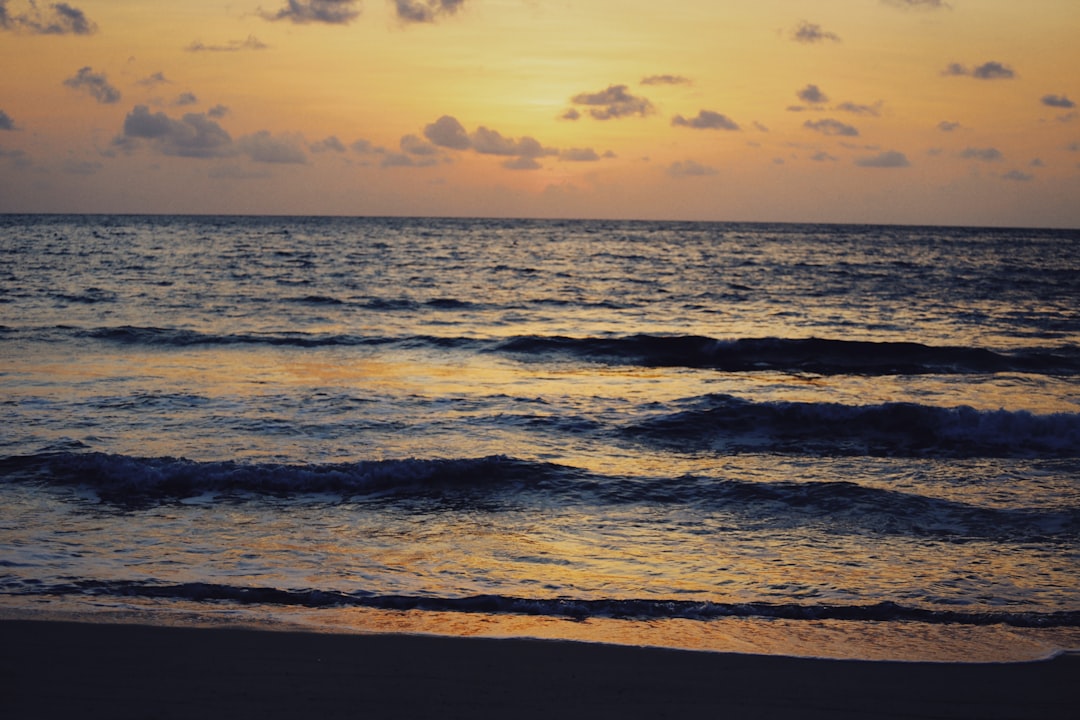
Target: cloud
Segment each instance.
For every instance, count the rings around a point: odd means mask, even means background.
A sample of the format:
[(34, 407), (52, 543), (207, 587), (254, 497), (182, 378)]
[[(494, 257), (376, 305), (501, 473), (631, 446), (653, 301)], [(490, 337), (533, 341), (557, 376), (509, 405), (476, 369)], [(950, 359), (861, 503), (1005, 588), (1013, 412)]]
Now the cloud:
[(844, 102), (834, 107), (835, 110), (863, 116), (867, 116), (880, 117), (883, 102), (879, 100), (872, 105), (858, 104), (851, 102)]
[(260, 16), (269, 21), (287, 21), (297, 24), (319, 23), (344, 25), (351, 22), (360, 14), (357, 8), (358, 0), (286, 0), (286, 5), (273, 14), (260, 10)]
[(9, 131), (15, 130), (15, 125), (13, 119), (4, 111), (0, 109), (0, 130)]
[(1007, 65), (994, 61), (989, 61), (973, 68), (969, 68), (959, 63), (951, 63), (940, 73), (945, 76), (969, 76), (977, 79), (986, 80), (1011, 79), (1015, 77), (1015, 71)]
[(963, 150), (959, 155), (962, 159), (972, 159), (987, 162), (995, 162), (1003, 159), (1002, 153), (997, 149), (992, 147), (984, 148), (976, 148), (970, 147)]
[(1014, 169), (1001, 175), (1001, 178), (1007, 180), (1021, 182), (1026, 182), (1034, 179), (1034, 175), (1023, 172), (1019, 170)]
[(637, 115), (643, 117), (653, 112), (654, 108), (648, 99), (635, 96), (627, 92), (627, 87), (623, 85), (613, 85), (596, 93), (581, 93), (574, 96), (571, 100), (574, 104), (587, 106), (592, 117), (599, 120), (605, 120)]
[(481, 126), (470, 136), (472, 147), (477, 153), (532, 158), (558, 154), (557, 150), (543, 147), (538, 141), (531, 137), (526, 136), (516, 140), (504, 137), (496, 131)]
[(710, 176), (718, 174), (718, 170), (712, 167), (701, 164), (693, 160), (688, 160), (684, 161), (677, 161), (667, 168), (667, 174), (672, 177), (677, 178)]
[(1042, 97), (1041, 100), (1042, 104), (1050, 107), (1070, 109), (1075, 107), (1077, 105), (1064, 95), (1059, 96), (1054, 94), (1049, 94)]
[(47, 10), (41, 10), (33, 0), (29, 4), (29, 12), (18, 14), (11, 14), (7, 8), (7, 0), (0, 0), (0, 30), (50, 35), (90, 35), (97, 31), (97, 25), (87, 18), (83, 11), (64, 2), (50, 4)]
[(797, 95), (802, 101), (812, 105), (822, 104), (829, 101), (827, 96), (816, 84), (809, 84), (804, 88), (796, 92)]
[(833, 119), (823, 119), (814, 121), (805, 121), (804, 127), (829, 136), (844, 136), (849, 137), (858, 136), (859, 132), (855, 127)]
[(663, 85), (687, 85), (692, 84), (688, 78), (678, 75), (663, 74), (648, 76), (641, 79), (640, 84), (648, 86)]
[(740, 129), (737, 124), (725, 115), (713, 111), (705, 110), (700, 110), (696, 117), (689, 119), (684, 118), (682, 115), (676, 115), (672, 120), (672, 125), (677, 126), (688, 127), (696, 129), (719, 129), (732, 131), (736, 131)]
[(255, 133), (241, 137), (236, 142), (236, 148), (242, 153), (247, 155), (255, 162), (279, 164), (304, 164), (308, 161), (297, 138), (276, 136), (265, 130), (261, 130)]
[(261, 41), (254, 35), (250, 35), (244, 40), (237, 40), (229, 41), (223, 45), (207, 45), (199, 41), (194, 41), (183, 49), (188, 52), (235, 52), (247, 50), (260, 50), (267, 49), (269, 46)]
[(188, 113), (178, 120), (168, 117), (163, 112), (151, 113), (146, 105), (138, 105), (125, 117), (122, 134), (113, 141), (114, 145), (127, 151), (144, 141), (149, 143), (160, 153), (171, 156), (206, 158), (230, 156), (235, 152), (232, 140), (228, 133), (205, 114)]
[(507, 160), (502, 163), (502, 167), (512, 170), (539, 170), (542, 166), (533, 157), (527, 156), (522, 156), (516, 158)]
[(943, 0), (881, 0), (885, 4), (906, 9), (921, 9), (930, 10), (951, 9), (951, 6)]
[(471, 142), (464, 128), (456, 118), (444, 115), (434, 122), (426, 126), (423, 132), (425, 137), (437, 146), (461, 150), (471, 148)]
[(560, 117), (560, 119), (568, 120), (573, 121), (580, 119), (581, 115), (579, 111), (575, 108), (568, 108)]
[(330, 136), (322, 140), (309, 144), (309, 150), (316, 153), (332, 151), (333, 152), (342, 153), (346, 153), (346, 148), (342, 142), (335, 136)]
[(837, 158), (824, 151), (820, 151), (812, 155), (810, 159), (816, 162), (837, 161)]
[(184, 106), (198, 104), (198, 99), (192, 92), (184, 92), (186, 93), (181, 93), (173, 103), (174, 106)]
[(429, 167), (438, 163), (438, 159), (432, 156), (416, 156), (405, 153), (386, 153), (380, 165), (385, 168), (404, 167)]
[(434, 146), (458, 150), (471, 150), (479, 154), (512, 158), (502, 163), (505, 168), (516, 170), (529, 170), (540, 168), (537, 158), (561, 154), (557, 149), (544, 146), (533, 137), (525, 136), (517, 139), (505, 136), (496, 130), (483, 126), (478, 127), (473, 133), (469, 134), (457, 119), (451, 116), (442, 116), (435, 122), (427, 125), (424, 130), (424, 135)]
[(464, 6), (464, 0), (394, 0), (397, 17), (402, 21), (408, 23), (432, 23), (442, 16), (455, 14)]
[(229, 113), (229, 108), (221, 104), (218, 104), (208, 110), (207, 114), (210, 118), (219, 119), (226, 117)]
[(386, 151), (382, 148), (374, 145), (369, 141), (365, 139), (358, 139), (351, 144), (350, 147), (353, 151), (359, 154), (381, 154)]
[(854, 164), (860, 167), (875, 168), (901, 168), (911, 166), (905, 154), (897, 151), (886, 151), (876, 155), (857, 158)]
[(74, 89), (86, 91), (100, 103), (105, 104), (117, 103), (121, 98), (121, 94), (116, 88), (109, 84), (104, 73), (94, 73), (91, 67), (87, 66), (80, 69), (76, 75), (63, 81), (64, 85)]
[(138, 85), (146, 87), (154, 87), (163, 84), (172, 84), (164, 75), (163, 72), (159, 71), (147, 77), (137, 81)]
[(799, 43), (810, 44), (827, 41), (840, 42), (841, 38), (834, 33), (823, 30), (820, 25), (801, 20), (791, 34), (792, 40)]
[(438, 148), (433, 144), (425, 141), (415, 134), (407, 134), (400, 139), (399, 146), (402, 152), (409, 155), (422, 156), (435, 156), (439, 154)]
[(593, 148), (571, 148), (559, 152), (559, 159), (563, 161), (576, 162), (594, 162), (600, 160), (600, 156)]
[(960, 122), (946, 121), (941, 121), (937, 126), (940, 131), (947, 132), (952, 132), (960, 128), (961, 126)]

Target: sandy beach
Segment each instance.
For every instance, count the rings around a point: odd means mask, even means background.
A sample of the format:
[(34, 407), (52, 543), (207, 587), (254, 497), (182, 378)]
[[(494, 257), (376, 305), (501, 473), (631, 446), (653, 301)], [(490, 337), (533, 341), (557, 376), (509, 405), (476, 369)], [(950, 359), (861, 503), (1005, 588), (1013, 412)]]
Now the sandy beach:
[(0, 622), (0, 710), (5, 718), (185, 718), (190, 717), (271, 718), (507, 718), (685, 717), (762, 718), (1073, 718), (1080, 701), (1080, 657), (1071, 654), (1047, 661), (1016, 664), (950, 664), (838, 661), (681, 651), (553, 641), (481, 639), (399, 635), (358, 635), (10, 620)]

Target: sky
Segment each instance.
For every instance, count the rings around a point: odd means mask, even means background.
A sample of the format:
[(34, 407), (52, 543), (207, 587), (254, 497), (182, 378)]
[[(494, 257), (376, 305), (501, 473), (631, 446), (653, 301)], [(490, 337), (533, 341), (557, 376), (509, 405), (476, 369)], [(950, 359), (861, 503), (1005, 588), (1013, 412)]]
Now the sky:
[(479, 216), (976, 225), (1080, 228), (1080, 4), (1072, 0), (372, 0), (74, 0), (0, 0), (0, 212)]

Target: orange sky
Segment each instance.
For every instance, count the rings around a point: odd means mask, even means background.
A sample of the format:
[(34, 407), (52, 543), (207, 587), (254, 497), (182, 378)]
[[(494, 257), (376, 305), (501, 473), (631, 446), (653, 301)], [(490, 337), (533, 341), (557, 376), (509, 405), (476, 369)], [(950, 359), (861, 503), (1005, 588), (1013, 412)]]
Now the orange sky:
[(0, 202), (0, 212), (102, 212), (595, 217), (1005, 225), (1080, 227), (1080, 2), (1073, 0), (756, 0), (752, 2), (609, 0), (268, 0), (153, 2), (146, 0), (0, 0)]

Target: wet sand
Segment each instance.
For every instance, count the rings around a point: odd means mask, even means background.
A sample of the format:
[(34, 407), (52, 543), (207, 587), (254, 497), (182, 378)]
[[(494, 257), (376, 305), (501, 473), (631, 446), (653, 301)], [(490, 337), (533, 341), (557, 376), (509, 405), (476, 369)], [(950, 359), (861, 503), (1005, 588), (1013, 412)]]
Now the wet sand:
[(1066, 655), (1049, 661), (1009, 664), (952, 664), (845, 661), (680, 651), (557, 641), (483, 639), (404, 635), (359, 635), (21, 620), (5, 620), (0, 622), (0, 712), (4, 718), (282, 718), (551, 718), (801, 718), (980, 718), (1074, 718), (1080, 705), (1080, 656)]

